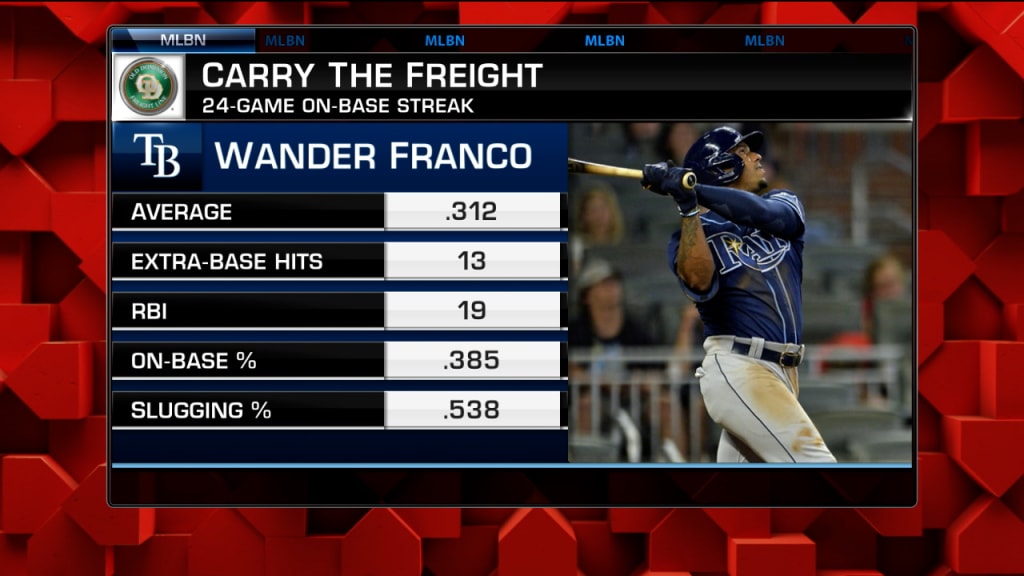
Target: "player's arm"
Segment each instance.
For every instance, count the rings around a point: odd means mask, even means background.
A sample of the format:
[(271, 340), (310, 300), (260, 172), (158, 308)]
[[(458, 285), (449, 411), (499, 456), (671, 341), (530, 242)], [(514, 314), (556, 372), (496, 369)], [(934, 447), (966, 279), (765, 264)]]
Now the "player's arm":
[(694, 292), (700, 294), (706, 293), (712, 288), (715, 267), (713, 258), (705, 237), (699, 214), (696, 192), (683, 186), (681, 169), (670, 166), (667, 162), (644, 165), (642, 185), (658, 193), (671, 196), (676, 202), (681, 221), (679, 243), (676, 253), (674, 254), (676, 275)]
[(804, 233), (804, 222), (794, 196), (791, 201), (779, 198), (765, 198), (749, 192), (727, 187), (698, 184), (694, 186), (700, 204), (734, 223), (755, 228), (787, 240), (799, 238)]
[(704, 233), (699, 215), (681, 217), (679, 245), (676, 256), (676, 275), (692, 290), (697, 293), (707, 293), (712, 285), (715, 270), (714, 261)]

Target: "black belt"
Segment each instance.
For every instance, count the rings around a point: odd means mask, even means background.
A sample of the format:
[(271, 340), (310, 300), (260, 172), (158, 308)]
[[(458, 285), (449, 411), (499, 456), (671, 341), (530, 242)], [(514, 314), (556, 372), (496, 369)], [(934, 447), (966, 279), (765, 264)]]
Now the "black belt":
[[(765, 347), (762, 351), (759, 359), (780, 365), (784, 367), (797, 367), (801, 363), (803, 354), (796, 352), (781, 352), (770, 350)], [(738, 354), (749, 355), (750, 348), (750, 344), (746, 344), (733, 342), (732, 352)]]

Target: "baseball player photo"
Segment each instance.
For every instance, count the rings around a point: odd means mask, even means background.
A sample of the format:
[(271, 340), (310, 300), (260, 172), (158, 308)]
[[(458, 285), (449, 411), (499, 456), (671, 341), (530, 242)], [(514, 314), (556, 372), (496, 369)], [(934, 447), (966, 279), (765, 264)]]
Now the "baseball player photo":
[[(620, 144), (589, 153), (611, 166), (642, 166), (639, 185), (614, 178), (578, 187), (579, 207), (571, 234), (581, 282), (584, 338), (569, 338), (596, 362), (575, 364), (579, 377), (593, 376), (593, 366), (608, 365), (608, 349), (620, 343), (616, 358), (629, 367), (630, 342), (653, 343), (643, 351), (670, 350), (664, 364), (665, 393), (651, 392), (649, 364), (642, 394), (584, 392), (576, 396), (590, 412), (578, 434), (613, 434), (633, 400), (634, 434), (642, 439), (642, 460), (681, 461), (697, 458), (723, 463), (811, 463), (907, 461), (912, 457), (911, 349), (912, 178), (909, 160), (911, 126), (858, 125), (818, 128), (813, 125), (640, 123), (624, 125)], [(804, 193), (782, 173), (784, 165), (770, 155), (772, 134), (785, 160), (817, 160), (821, 175), (844, 168), (822, 179), (835, 187)], [(863, 215), (864, 202), (902, 202), (902, 219), (888, 229)], [(619, 316), (586, 308), (598, 288), (613, 280), (621, 289)], [(676, 287), (656, 290), (637, 266), (656, 250), (663, 259), (658, 271)], [(688, 396), (669, 387), (673, 376), (688, 378), (695, 392)], [(605, 414), (608, 403), (620, 409), (603, 429), (593, 421), (594, 414)], [(614, 180), (613, 202), (593, 190)], [(626, 176), (633, 173), (577, 169), (599, 175)], [(603, 223), (612, 223), (619, 239), (599, 231)], [(619, 370), (618, 383), (628, 389), (630, 378)], [(629, 341), (616, 333), (616, 327), (628, 328)], [(841, 265), (834, 254), (850, 254)], [(653, 201), (658, 208), (635, 208)], [(629, 439), (628, 422), (620, 436)], [(671, 212), (664, 220), (656, 211)]]

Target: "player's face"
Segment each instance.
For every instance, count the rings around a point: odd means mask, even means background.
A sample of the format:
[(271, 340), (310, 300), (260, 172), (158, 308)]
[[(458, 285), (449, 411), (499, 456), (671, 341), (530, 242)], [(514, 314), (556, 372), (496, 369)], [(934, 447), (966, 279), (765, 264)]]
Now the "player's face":
[(732, 184), (734, 187), (754, 193), (758, 193), (769, 186), (766, 177), (766, 171), (761, 162), (762, 157), (759, 153), (752, 151), (746, 143), (741, 143), (734, 148), (732, 152), (744, 160), (744, 169), (739, 180)]

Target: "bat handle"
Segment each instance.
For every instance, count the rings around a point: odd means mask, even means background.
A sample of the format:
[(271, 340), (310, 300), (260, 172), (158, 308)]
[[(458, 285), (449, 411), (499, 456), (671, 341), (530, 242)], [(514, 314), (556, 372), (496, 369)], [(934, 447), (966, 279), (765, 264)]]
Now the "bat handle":
[[(681, 184), (684, 189), (690, 190), (694, 189), (694, 188), (697, 183), (697, 178), (694, 172), (685, 172), (681, 178)], [(652, 185), (647, 185), (642, 187), (646, 190), (650, 190)]]
[(685, 172), (682, 177), (681, 182), (683, 188), (690, 190), (694, 189), (694, 188), (697, 183), (697, 178), (694, 172)]

